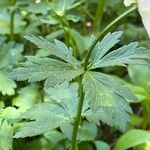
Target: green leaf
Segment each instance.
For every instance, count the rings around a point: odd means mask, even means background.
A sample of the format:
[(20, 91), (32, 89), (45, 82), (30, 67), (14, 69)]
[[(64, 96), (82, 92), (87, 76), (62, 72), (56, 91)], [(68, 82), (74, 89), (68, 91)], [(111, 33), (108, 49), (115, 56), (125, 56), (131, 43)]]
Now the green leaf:
[(72, 123), (74, 118), (76, 114), (76, 110), (78, 102), (78, 92), (77, 94), (78, 89), (78, 85), (79, 84), (75, 83), (69, 85), (66, 81), (60, 85), (57, 85), (52, 88), (52, 87), (45, 89), (46, 93), (49, 98), (48, 102), (36, 105), (25, 112), (22, 116), (23, 119), (27, 119), (31, 120), (30, 122), (26, 124), (26, 126), (16, 133), (15, 137), (17, 138), (22, 137), (33, 136), (41, 134), (49, 131), (58, 127), (60, 127), (60, 128), (66, 137), (71, 136), (68, 133), (68, 124)]
[(12, 105), (18, 107), (19, 111), (24, 112), (28, 109), (32, 107), (35, 104), (41, 101), (41, 97), (39, 96), (41, 96), (39, 92), (39, 88), (38, 85), (34, 84), (32, 84), (30, 85), (20, 89), (18, 92), (18, 97), (17, 95), (14, 99), (13, 97)]
[(118, 66), (126, 66), (126, 64), (145, 64), (146, 62), (145, 58), (146, 59), (149, 59), (150, 57), (150, 53), (147, 49), (142, 47), (138, 47), (138, 43), (136, 42), (131, 43), (128, 45), (126, 45), (116, 50), (109, 52), (110, 48), (112, 48), (117, 42), (118, 44), (118, 38), (121, 36), (122, 32), (115, 32), (111, 34), (110, 33), (105, 36), (102, 40), (101, 42), (98, 42), (94, 49), (92, 54), (91, 67), (92, 69), (101, 67)]
[(72, 118), (74, 118), (76, 113), (76, 109), (78, 104), (78, 85), (79, 84), (75, 83), (69, 85), (69, 83), (65, 82), (59, 85), (57, 85), (53, 87), (51, 87), (47, 89), (45, 89), (45, 91), (50, 101), (56, 102), (64, 108), (64, 111), (66, 111), (66, 116), (71, 119)]
[(60, 0), (62, 1), (58, 0), (54, 0), (56, 1), (51, 1), (50, 4), (52, 8), (55, 12), (56, 13), (59, 15), (62, 15), (65, 10), (69, 10), (74, 8), (82, 4), (85, 0), (77, 1), (79, 0)]
[[(83, 52), (85, 52), (88, 48), (87, 48), (87, 43), (86, 43), (87, 41), (85, 40), (85, 38), (78, 32), (76, 30), (73, 29), (71, 29), (71, 33), (75, 41), (75, 43), (76, 43), (77, 47), (80, 52), (80, 54), (82, 54), (83, 55)], [(89, 39), (88, 39), (89, 40)], [(89, 42), (89, 41), (88, 42)]]
[(148, 65), (129, 65), (128, 70), (129, 76), (131, 80), (132, 83), (138, 86), (142, 87), (148, 91), (149, 91), (150, 87), (150, 66)]
[(61, 130), (65, 137), (66, 138), (70, 140), (71, 142), (73, 129), (73, 124), (72, 124), (69, 122), (60, 127)]
[(1, 35), (0, 36), (0, 45), (4, 44), (5, 40), (6, 42), (6, 37)]
[(55, 40), (55, 44), (52, 43), (46, 39), (42, 37), (39, 37), (31, 35), (29, 36), (25, 36), (26, 39), (38, 46), (38, 48), (42, 48), (43, 50), (47, 50), (49, 53), (49, 55), (53, 55), (58, 57), (64, 60), (65, 61), (70, 62), (68, 63), (78, 64), (78, 62), (72, 55), (72, 49), (68, 49), (66, 45), (61, 42), (62, 41)]
[(110, 146), (106, 143), (103, 141), (94, 141), (95, 147), (96, 145), (96, 150), (110, 150)]
[(14, 89), (16, 88), (16, 85), (14, 81), (10, 79), (4, 74), (0, 72), (0, 92), (4, 95), (12, 95), (16, 92), (15, 91)]
[(129, 113), (132, 113), (131, 109), (128, 104), (127, 99), (137, 100), (136, 98), (128, 88), (123, 85), (119, 80), (116, 80), (110, 76), (100, 73), (91, 71), (86, 73), (83, 80), (85, 96), (85, 100), (89, 102), (90, 106), (90, 110), (86, 111), (84, 115), (86, 116), (88, 120), (97, 123), (95, 124), (99, 124), (99, 120), (109, 125), (118, 127), (121, 130), (125, 130), (128, 122), (129, 120)]
[(60, 37), (64, 34), (64, 30), (62, 29), (55, 31), (51, 33), (46, 36), (47, 39), (50, 40)]
[(5, 119), (4, 122), (1, 118), (0, 120), (0, 150), (8, 150), (12, 149), (13, 135), (13, 130), (10, 124), (8, 124), (8, 123)]
[(0, 7), (5, 7), (9, 5), (10, 4), (9, 0), (1, 0), (0, 3)]
[(22, 65), (24, 66), (13, 70), (13, 72), (9, 74), (10, 77), (18, 81), (28, 80), (29, 82), (33, 82), (45, 80), (45, 87), (48, 87), (53, 86), (57, 84), (59, 84), (65, 81), (70, 81), (75, 78), (79, 75), (83, 73), (83, 71), (81, 67), (80, 66), (78, 67), (72, 65), (68, 63), (64, 63), (64, 62), (49, 58), (42, 58), (34, 56), (29, 56), (31, 57), (27, 57), (27, 61)]
[[(8, 11), (6, 11), (6, 9), (4, 10), (0, 10), (0, 29), (3, 29), (1, 30), (0, 30), (0, 34), (10, 34), (10, 15)], [(14, 19), (14, 32), (17, 33), (21, 33), (23, 29), (23, 28), (25, 25), (26, 24), (23, 20), (22, 16), (18, 13), (16, 13)]]
[(22, 137), (22, 138), (26, 137), (30, 136), (29, 137), (37, 135), (42, 134), (49, 131), (50, 130), (54, 129), (61, 126), (62, 125), (66, 124), (69, 120), (65, 115), (63, 112), (64, 112), (63, 108), (56, 104), (50, 103), (43, 103), (41, 104), (35, 105), (35, 106), (31, 108), (25, 113), (22, 116), (23, 119), (29, 119), (31, 120), (25, 127), (21, 128), (21, 130), (15, 134), (14, 138), (18, 138)]
[(18, 121), (20, 117), (21, 113), (19, 109), (17, 109), (14, 107), (8, 106), (10, 107), (7, 107), (3, 109), (2, 110), (1, 115), (0, 113), (0, 118), (6, 119), (9, 123), (14, 123)]
[(10, 66), (16, 65), (17, 61), (21, 59), (22, 57), (21, 53), (23, 52), (23, 45), (19, 44), (17, 44), (14, 42), (10, 42), (8, 43), (2, 43), (0, 46), (0, 69), (9, 68), (10, 68)]
[(142, 144), (150, 140), (150, 132), (148, 131), (146, 131), (138, 129), (133, 129), (131, 130), (130, 130), (127, 132), (122, 136), (120, 138), (117, 142), (115, 146), (114, 150), (118, 150), (122, 149), (120, 150), (125, 150), (132, 147), (136, 146), (140, 144)]
[(49, 5), (47, 5), (47, 3), (43, 1), (42, 3), (36, 3), (32, 1), (30, 2), (28, 2), (28, 6), (27, 7), (26, 6), (24, 10), (31, 13), (36, 14), (41, 14), (46, 15), (47, 13), (50, 9)]
[(98, 42), (98, 43), (95, 47), (92, 52), (91, 59), (92, 59), (92, 63), (95, 64), (99, 63), (99, 62), (104, 55), (117, 43), (120, 41), (118, 40), (121, 36), (123, 33), (122, 31), (118, 31), (120, 32), (109, 33), (100, 41), (102, 42)]
[(56, 144), (63, 139), (65, 139), (65, 136), (60, 132), (56, 130), (52, 130), (44, 134), (44, 138), (45, 137), (51, 142), (54, 144)]
[(0, 47), (0, 93), (1, 91), (3, 95), (13, 95), (15, 91), (14, 92), (14, 88), (16, 88), (16, 85), (14, 81), (7, 77), (8, 73), (10, 72), (14, 65), (16, 65), (18, 61), (19, 60), (23, 57), (22, 56), (21, 54), (23, 50), (23, 45), (19, 44), (15, 44), (15, 42), (4, 43), (2, 40)]
[(83, 141), (92, 141), (96, 138), (98, 130), (96, 125), (95, 124), (91, 122), (83, 121), (79, 127), (78, 134), (78, 139), (80, 142)]

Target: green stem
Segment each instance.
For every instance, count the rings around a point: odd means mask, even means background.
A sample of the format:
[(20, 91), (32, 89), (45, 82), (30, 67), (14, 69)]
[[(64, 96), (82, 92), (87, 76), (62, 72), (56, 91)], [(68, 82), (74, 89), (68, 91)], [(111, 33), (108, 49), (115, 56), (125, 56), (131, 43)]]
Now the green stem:
[(95, 19), (93, 15), (86, 9), (88, 8), (82, 7), (82, 11), (91, 19), (94, 20)]
[[(10, 16), (10, 39), (11, 41), (14, 40), (14, 20), (15, 14), (15, 10), (12, 10)], [(12, 6), (14, 6), (16, 2), (16, 0), (12, 0), (11, 3)]]
[(64, 29), (67, 29), (65, 31), (68, 36), (67, 37), (68, 41), (69, 39), (69, 44), (73, 49), (73, 53), (74, 57), (81, 59), (80, 57), (80, 53), (76, 46), (75, 41), (72, 35), (71, 30), (69, 23), (66, 18), (66, 16), (64, 17), (65, 21), (64, 19), (66, 26), (64, 26)]
[(77, 142), (77, 138), (78, 128), (80, 123), (81, 117), (82, 108), (84, 99), (84, 95), (82, 81), (83, 76), (81, 74), (80, 78), (79, 87), (79, 103), (78, 104), (76, 116), (74, 121), (73, 130), (72, 139), (71, 146), (70, 150), (78, 150)]
[(14, 40), (14, 21), (15, 13), (16, 12), (12, 11), (10, 17), (10, 39), (11, 41)]
[(132, 7), (119, 16), (105, 27), (100, 33), (97, 37), (97, 38), (93, 43), (90, 48), (85, 60), (85, 65), (84, 66), (86, 71), (88, 66), (89, 61), (92, 51), (93, 50), (95, 46), (98, 42), (103, 36), (106, 32), (107, 32), (115, 25), (120, 21), (130, 14), (130, 13), (134, 12), (137, 8), (137, 6), (134, 6)]
[(65, 40), (68, 45), (73, 49), (73, 56), (77, 58), (81, 59), (80, 53), (76, 46), (76, 44), (71, 32), (71, 28), (68, 21), (66, 17), (66, 9), (65, 11), (67, 0), (65, 0), (62, 11), (63, 13), (63, 14), (61, 17), (60, 15), (56, 13), (55, 9), (54, 9), (49, 1), (50, 0), (46, 0), (49, 5), (55, 14), (55, 17), (59, 20), (62, 27), (65, 33)]
[(105, 0), (99, 0), (99, 3), (97, 7), (96, 14), (94, 21), (93, 27), (94, 31), (98, 29), (98, 28), (101, 23), (102, 18), (103, 16), (104, 10)]

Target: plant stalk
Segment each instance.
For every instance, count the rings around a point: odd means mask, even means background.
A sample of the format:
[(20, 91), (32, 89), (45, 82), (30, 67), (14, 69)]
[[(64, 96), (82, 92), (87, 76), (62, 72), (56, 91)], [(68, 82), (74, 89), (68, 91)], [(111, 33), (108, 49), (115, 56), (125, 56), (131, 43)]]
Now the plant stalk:
[(94, 18), (93, 30), (96, 31), (101, 23), (104, 11), (105, 0), (99, 0), (99, 3), (97, 7), (95, 19)]
[(76, 116), (74, 121), (73, 130), (72, 137), (71, 146), (70, 150), (78, 150), (77, 142), (77, 138), (78, 128), (81, 120), (82, 106), (83, 108), (84, 95), (82, 81), (83, 75), (80, 76), (79, 89), (79, 103), (78, 104)]
[(63, 13), (63, 15), (61, 16), (56, 13), (55, 9), (54, 9), (49, 1), (50, 0), (46, 0), (46, 1), (49, 5), (55, 14), (55, 15), (60, 22), (61, 25), (65, 33), (65, 40), (68, 46), (69, 45), (73, 50), (73, 56), (77, 58), (81, 59), (80, 53), (76, 46), (74, 38), (72, 37), (71, 28), (68, 21), (66, 17), (66, 10), (65, 10), (66, 8), (67, 0), (65, 0), (62, 11)]
[(93, 50), (95, 46), (98, 42), (103, 36), (103, 35), (109, 31), (112, 27), (118, 23), (127, 16), (131, 13), (135, 11), (137, 8), (137, 6), (134, 6), (132, 7), (119, 16), (106, 26), (100, 33), (97, 37), (95, 41), (93, 43), (89, 49), (89, 50), (85, 59), (85, 63), (84, 67), (86, 67), (83, 69), (87, 70), (89, 61), (92, 51)]
[(14, 39), (14, 23), (15, 11), (13, 10), (10, 15), (10, 40), (13, 41)]
[[(14, 20), (15, 14), (15, 10), (12, 10), (10, 14), (10, 40), (13, 41), (14, 39)], [(12, 0), (11, 3), (12, 6), (14, 6), (16, 2), (16, 0)]]

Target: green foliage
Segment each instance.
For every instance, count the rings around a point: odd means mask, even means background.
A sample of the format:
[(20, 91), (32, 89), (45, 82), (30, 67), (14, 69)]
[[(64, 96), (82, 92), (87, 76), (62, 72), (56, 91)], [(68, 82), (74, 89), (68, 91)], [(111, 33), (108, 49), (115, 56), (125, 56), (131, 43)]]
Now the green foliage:
[(0, 90), (3, 95), (13, 95), (14, 93), (14, 88), (16, 88), (16, 85), (14, 81), (7, 77), (8, 74), (13, 68), (21, 58), (22, 57), (21, 54), (23, 50), (23, 45), (17, 44), (15, 44), (15, 42), (4, 43), (4, 41), (2, 41), (0, 46), (0, 84), (1, 82), (0, 86)]
[(18, 95), (17, 96), (13, 98), (12, 103), (13, 106), (18, 107), (18, 110), (22, 112), (23, 112), (30, 108), (30, 107), (35, 106), (33, 105), (41, 101), (40, 95), (41, 96), (39, 93), (39, 88), (36, 84), (32, 84), (30, 85), (20, 89), (18, 92)]
[[(16, 69), (9, 75), (13, 78), (20, 81), (27, 80), (27, 78), (29, 82), (41, 81), (46, 79), (45, 84), (45, 88), (51, 87), (57, 85), (52, 90), (50, 96), (55, 103), (49, 103), (39, 104), (28, 111), (21, 117), (23, 118), (33, 120), (24, 127), (21, 131), (17, 133), (15, 137), (21, 137), (32, 136), (40, 134), (52, 129), (62, 126), (72, 121), (75, 116), (77, 105), (77, 99), (74, 101), (69, 97), (65, 97), (63, 90), (67, 88), (68, 84), (56, 85), (61, 83), (66, 80), (67, 83), (81, 74), (84, 73), (83, 82), (85, 97), (83, 108), (83, 117), (85, 116), (88, 120), (98, 124), (100, 120), (105, 123), (109, 125), (117, 127), (121, 130), (125, 130), (127, 126), (129, 119), (129, 113), (132, 113), (131, 109), (128, 104), (127, 99), (137, 100), (136, 98), (128, 88), (123, 85), (123, 83), (108, 75), (96, 72), (90, 71), (84, 72), (82, 68), (79, 64), (69, 52), (68, 54), (68, 49), (65, 45), (60, 42), (56, 41), (56, 46), (51, 43), (45, 39), (41, 37), (38, 38), (33, 36), (25, 37), (34, 43), (40, 48), (47, 50), (51, 53), (69, 63), (61, 61), (56, 58), (42, 58), (35, 56), (28, 56), (26, 61), (23, 66)], [(98, 45), (94, 49), (92, 56), (92, 60), (94, 68), (102, 66), (100, 61), (110, 55), (109, 60), (113, 60), (113, 64), (121, 65), (133, 63), (140, 63), (144, 61), (143, 59), (147, 59), (150, 54), (147, 50), (141, 48), (137, 48), (137, 43), (134, 43), (107, 54), (108, 50), (118, 42), (118, 38), (121, 36), (122, 32), (114, 32), (114, 33), (106, 35)], [(112, 61), (110, 64), (107, 60), (106, 67), (112, 65)], [(136, 49), (131, 52), (131, 48)], [(105, 46), (107, 42), (109, 46)], [(77, 89), (76, 92), (76, 97), (77, 97)], [(94, 65), (96, 63), (99, 65)], [(138, 54), (142, 54), (141, 56)]]
[(150, 132), (148, 131), (146, 131), (138, 129), (132, 129), (134, 130), (130, 130), (123, 135), (117, 142), (115, 147), (114, 150), (121, 150), (119, 149), (125, 150), (132, 147), (136, 146), (140, 144), (142, 144), (150, 140)]
[(110, 150), (110, 146), (106, 143), (102, 141), (95, 141), (96, 149), (99, 150)]
[[(62, 127), (62, 129), (64, 129), (66, 125), (67, 126), (69, 122), (72, 122), (74, 117), (75, 117), (77, 104), (78, 101), (77, 96), (77, 90), (78, 86), (75, 84), (69, 86), (69, 84), (65, 82), (61, 85), (57, 85), (53, 88), (46, 89), (49, 99), (48, 102), (47, 102), (40, 104), (37, 105), (28, 110), (22, 117), (23, 118), (32, 120), (36, 120), (34, 121), (32, 121), (25, 126), (20, 132), (16, 133), (15, 137), (17, 138), (20, 137), (24, 137), (38, 135), (42, 133), (48, 132), (49, 130), (54, 129), (58, 127)], [(67, 134), (66, 132), (65, 136)], [(73, 96), (72, 94), (73, 92)]]
[(33, 120), (36, 120), (29, 123), (23, 128), (22, 128), (20, 132), (16, 133), (15, 138), (23, 137), (32, 136), (38, 135), (44, 133), (48, 131), (56, 128), (67, 123), (69, 121), (67, 117), (66, 118), (64, 112), (63, 108), (62, 108), (57, 105), (49, 103), (43, 103), (45, 104), (40, 104), (30, 109), (23, 115), (22, 114), (22, 118)]
[(9, 76), (13, 78), (21, 81), (29, 79), (28, 80), (31, 82), (39, 81), (44, 80), (46, 79), (45, 83), (45, 87), (49, 87), (61, 83), (66, 80), (69, 81), (70, 81), (79, 75), (82, 74), (83, 71), (81, 67), (79, 66), (77, 66), (67, 63), (57, 60), (49, 58), (42, 58), (34, 56), (31, 56), (27, 57), (27, 62), (23, 64), (23, 67), (18, 68), (13, 71)]
[(130, 65), (128, 68), (129, 76), (131, 81), (134, 85), (135, 86), (131, 87), (135, 94), (139, 98), (141, 105), (143, 109), (142, 110), (142, 119), (141, 117), (142, 123), (140, 124), (145, 130), (145, 128), (150, 127), (150, 97), (149, 99), (150, 95), (150, 66), (148, 65), (143, 66), (141, 65)]
[(55, 12), (59, 15), (59, 14), (62, 15), (63, 11), (72, 9), (78, 6), (86, 0), (79, 1), (75, 0), (68, 0), (70, 1), (66, 0), (61, 0), (63, 1), (55, 0), (57, 1), (52, 1), (48, 4), (50, 4), (52, 9), (54, 9)]
[(10, 124), (5, 120), (0, 119), (0, 149), (3, 150), (7, 150), (12, 149), (13, 135), (13, 130)]
[(93, 51), (91, 65), (93, 69), (96, 68), (102, 67), (117, 66), (126, 66), (126, 64), (144, 64), (146, 63), (144, 59), (142, 62), (141, 58), (145, 58), (149, 59), (150, 55), (148, 50), (142, 47), (138, 47), (138, 43), (136, 42), (132, 43), (128, 45), (126, 45), (118, 49), (111, 52), (108, 52), (115, 44), (119, 42), (118, 39), (121, 36), (122, 32), (115, 32), (111, 34), (110, 33), (105, 36), (102, 40), (102, 41), (98, 43)]
[[(77, 150), (109, 150), (113, 148), (119, 136), (121, 136), (116, 145), (117, 149), (121, 149), (136, 146), (136, 150), (149, 150), (149, 132), (141, 130), (131, 130), (124, 134), (119, 131), (125, 131), (136, 126), (136, 128), (149, 129), (150, 125), (149, 76), (150, 75), (149, 68), (150, 51), (141, 46), (149, 47), (149, 40), (143, 27), (140, 22), (140, 18), (135, 12), (135, 5), (126, 11), (122, 0), (80, 0), (0, 0), (0, 102), (0, 150), (27, 150)], [(127, 83), (123, 79), (130, 79), (131, 83)], [(129, 76), (126, 72), (128, 67)], [(130, 103), (133, 103), (130, 108)], [(132, 107), (134, 114), (132, 113)]]
[(15, 91), (14, 92), (14, 88), (16, 88), (16, 86), (15, 82), (8, 78), (8, 76), (7, 78), (5, 74), (1, 73), (0, 74), (0, 84), (1, 82), (0, 86), (0, 90), (3, 95), (9, 94), (7, 95), (13, 95)]
[(136, 97), (132, 94), (130, 90), (122, 85), (118, 81), (107, 75), (101, 73), (95, 72), (90, 72), (85, 74), (85, 76), (83, 80), (84, 85), (85, 97), (86, 100), (89, 100), (91, 111), (91, 113), (86, 116), (91, 118), (88, 119), (92, 120), (91, 119), (96, 123), (100, 122), (97, 120), (102, 120), (103, 122), (108, 124), (112, 126), (117, 126), (119, 129), (124, 130), (126, 129), (127, 121), (128, 123), (129, 119), (128, 113), (132, 112), (126, 100), (127, 99), (135, 99), (136, 101)]

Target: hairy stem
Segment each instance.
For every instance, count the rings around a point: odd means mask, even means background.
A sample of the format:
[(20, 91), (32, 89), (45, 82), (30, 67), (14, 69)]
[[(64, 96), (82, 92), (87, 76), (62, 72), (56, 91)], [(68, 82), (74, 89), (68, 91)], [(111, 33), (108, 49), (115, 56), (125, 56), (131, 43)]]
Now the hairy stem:
[(96, 15), (94, 21), (93, 29), (96, 30), (97, 30), (99, 26), (101, 23), (102, 18), (103, 16), (104, 10), (105, 0), (99, 0), (99, 3), (96, 10)]
[[(10, 40), (14, 40), (14, 20), (15, 14), (15, 10), (12, 10), (10, 14)], [(11, 0), (11, 5), (14, 6), (16, 2), (16, 0)]]
[(76, 116), (74, 122), (73, 128), (72, 139), (71, 146), (70, 150), (78, 150), (77, 142), (77, 138), (78, 128), (80, 123), (81, 117), (82, 108), (84, 99), (84, 95), (82, 81), (83, 75), (80, 76), (79, 89), (79, 103), (78, 104)]
[(85, 60), (85, 65), (84, 66), (85, 68), (83, 69), (87, 70), (88, 65), (89, 61), (92, 51), (93, 50), (95, 46), (98, 42), (103, 36), (104, 34), (108, 32), (111, 28), (123, 19), (131, 13), (135, 11), (137, 8), (137, 6), (134, 6), (132, 7), (119, 16), (105, 27), (100, 33), (97, 37), (97, 38), (93, 43), (89, 49), (88, 53)]

